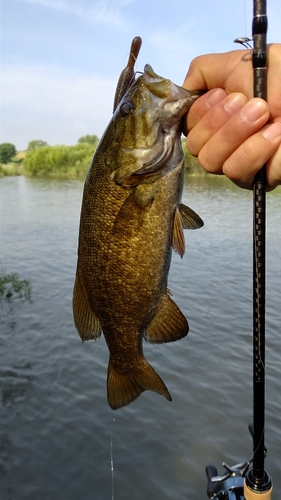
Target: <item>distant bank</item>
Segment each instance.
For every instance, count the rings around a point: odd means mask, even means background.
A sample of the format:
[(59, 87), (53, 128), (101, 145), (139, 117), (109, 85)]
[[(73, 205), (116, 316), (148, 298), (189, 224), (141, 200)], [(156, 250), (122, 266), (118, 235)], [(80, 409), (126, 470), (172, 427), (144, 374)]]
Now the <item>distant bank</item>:
[[(73, 146), (59, 145), (55, 146), (51, 146), (43, 141), (36, 140), (30, 142), (26, 151), (16, 152), (14, 156), (6, 163), (0, 163), (0, 177), (11, 175), (42, 176), (51, 176), (69, 178), (85, 177), (87, 173), (92, 157), (98, 144), (99, 140), (95, 135), (88, 135), (79, 139), (77, 144)], [(186, 172), (192, 175), (204, 175), (205, 173), (199, 163), (197, 158), (193, 157), (186, 147), (184, 138), (182, 143), (185, 159), (185, 168)]]

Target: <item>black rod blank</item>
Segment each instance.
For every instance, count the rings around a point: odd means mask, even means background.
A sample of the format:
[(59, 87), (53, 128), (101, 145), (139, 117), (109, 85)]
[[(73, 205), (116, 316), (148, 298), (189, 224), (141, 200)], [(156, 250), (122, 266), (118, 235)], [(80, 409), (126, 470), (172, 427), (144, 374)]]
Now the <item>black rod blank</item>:
[[(266, 166), (264, 165), (255, 177), (253, 187), (253, 310), (253, 429), (253, 467), (246, 480), (251, 489), (261, 492), (269, 488), (270, 479), (264, 468), (264, 438), (265, 416), (265, 265), (266, 243)], [(267, 27), (266, 0), (254, 0), (254, 6), (252, 32), (254, 44), (252, 58), (254, 77), (254, 97), (259, 97), (267, 100), (267, 62), (266, 39)]]
[[(254, 212), (253, 219), (253, 351), (253, 422), (254, 426), (253, 443), (254, 452), (253, 465), (253, 476), (259, 481), (263, 479), (264, 473), (264, 437), (265, 393), (265, 255), (266, 251), (265, 244), (266, 218), (266, 174), (264, 165), (260, 171), (255, 176), (253, 188), (253, 208)], [(267, 63), (266, 40), (267, 27), (266, 4), (266, 0), (258, 0), (254, 2), (254, 12), (252, 30), (254, 45), (252, 59), (254, 75), (254, 97), (259, 97), (267, 100)]]

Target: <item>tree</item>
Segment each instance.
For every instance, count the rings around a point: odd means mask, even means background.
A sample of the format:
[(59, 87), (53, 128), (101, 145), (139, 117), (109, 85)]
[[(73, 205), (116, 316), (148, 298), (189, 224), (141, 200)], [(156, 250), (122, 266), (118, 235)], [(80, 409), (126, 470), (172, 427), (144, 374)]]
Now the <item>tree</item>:
[(46, 142), (42, 140), (33, 140), (28, 143), (28, 150), (30, 150), (40, 147), (49, 145), (46, 143), (48, 142)]
[(79, 175), (87, 172), (95, 147), (86, 142), (83, 142), (74, 146), (67, 146), (63, 145), (57, 146), (44, 146), (31, 149), (28, 150), (24, 159), (24, 168), (33, 175), (62, 175), (72, 173), (72, 175)]
[(93, 145), (97, 145), (97, 144), (99, 140), (97, 136), (95, 135), (89, 135), (89, 134), (87, 135), (82, 137), (78, 139), (78, 143), (87, 143)]
[(14, 157), (16, 153), (16, 149), (14, 145), (10, 143), (3, 143), (1, 144), (0, 145), (0, 163), (6, 164)]

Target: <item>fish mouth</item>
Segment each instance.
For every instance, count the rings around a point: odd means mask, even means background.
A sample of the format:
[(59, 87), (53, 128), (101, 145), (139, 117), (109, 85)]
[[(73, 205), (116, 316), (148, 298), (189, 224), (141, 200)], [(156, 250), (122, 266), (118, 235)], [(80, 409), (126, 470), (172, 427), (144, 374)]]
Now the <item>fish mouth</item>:
[(205, 93), (205, 91), (199, 90), (194, 90), (190, 91), (180, 86), (175, 84), (170, 80), (157, 75), (149, 64), (146, 64), (144, 68), (144, 73), (141, 77), (145, 86), (155, 97), (159, 97), (163, 101), (160, 105), (161, 108), (165, 108), (165, 113), (169, 114), (169, 107), (174, 120), (182, 118), (184, 114), (188, 111), (190, 107), (199, 97)]
[(128, 187), (132, 187), (144, 182), (146, 180), (147, 182), (152, 181), (152, 177), (156, 176), (157, 177), (165, 175), (170, 169), (169, 165), (169, 161), (173, 154), (174, 144), (174, 138), (170, 135), (164, 135), (164, 131), (159, 128), (158, 135), (156, 142), (159, 146), (158, 152), (148, 161), (143, 164), (142, 168), (134, 172), (130, 175), (123, 178), (121, 182), (122, 185)]

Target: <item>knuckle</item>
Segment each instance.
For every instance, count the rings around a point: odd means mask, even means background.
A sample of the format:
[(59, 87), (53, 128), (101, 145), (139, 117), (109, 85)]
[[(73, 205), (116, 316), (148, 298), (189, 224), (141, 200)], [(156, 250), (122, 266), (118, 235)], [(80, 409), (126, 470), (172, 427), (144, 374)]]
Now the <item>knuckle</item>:
[(209, 148), (208, 149), (203, 147), (200, 152), (199, 151), (198, 158), (199, 162), (205, 170), (206, 172), (216, 174), (221, 174), (222, 172), (222, 165), (218, 160), (217, 156), (214, 150)]

